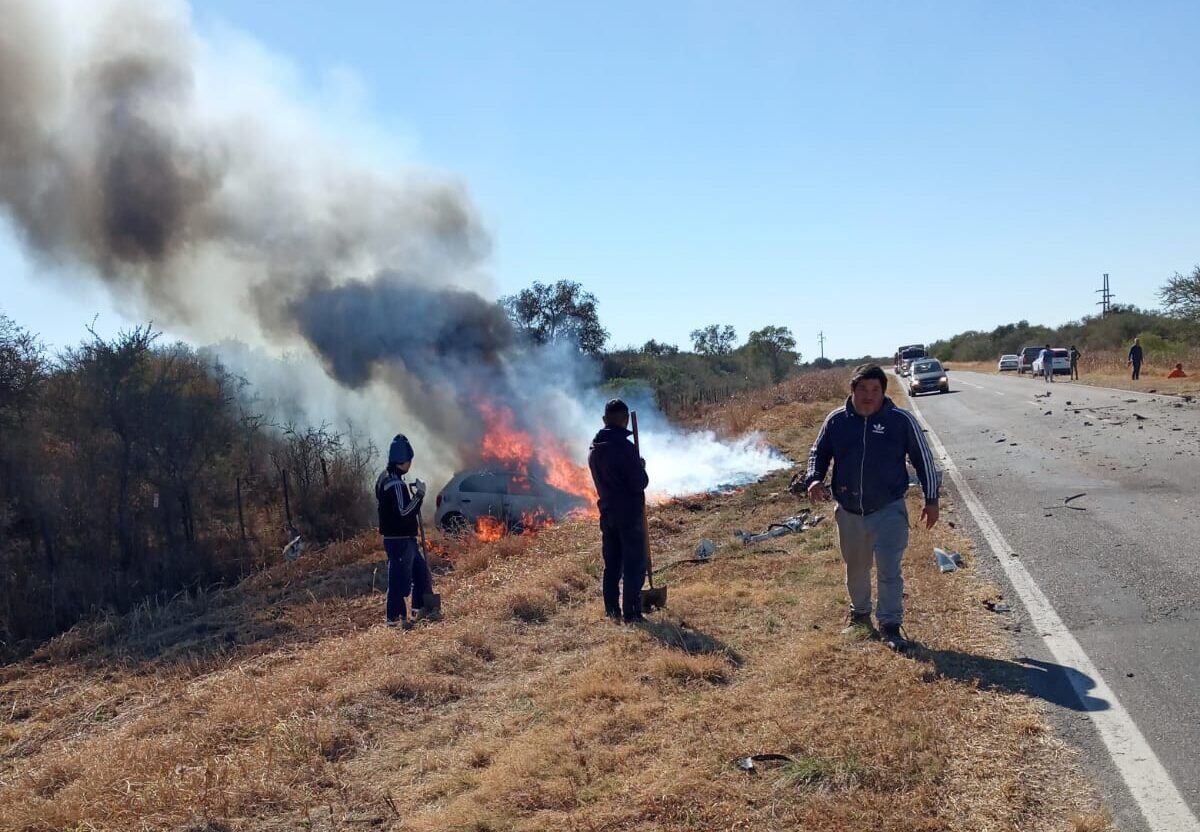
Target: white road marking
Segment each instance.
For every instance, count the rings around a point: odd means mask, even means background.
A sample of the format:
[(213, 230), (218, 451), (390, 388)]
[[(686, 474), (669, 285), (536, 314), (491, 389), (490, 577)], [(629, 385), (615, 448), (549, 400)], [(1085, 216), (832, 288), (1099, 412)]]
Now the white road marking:
[[(1079, 672), (1066, 674), (1081, 703), (1089, 696), (1108, 702), (1109, 709), (1088, 712), (1116, 767), (1152, 832), (1200, 832), (1200, 822), (1190, 809), (1167, 772), (1130, 716), (1020, 560), (1011, 556), (1012, 550), (996, 524), (959, 471), (940, 440), (920, 414), (917, 404), (910, 399), (910, 410), (925, 424), (928, 440), (943, 458), (946, 470), (975, 519), (989, 547), (1008, 577), (1047, 647), (1060, 665)], [(1086, 689), (1085, 677), (1091, 677), (1092, 687)]]
[(969, 382), (962, 379), (955, 379), (959, 383), (965, 384), (971, 387), (978, 389), (986, 389), (981, 385), (976, 384)]

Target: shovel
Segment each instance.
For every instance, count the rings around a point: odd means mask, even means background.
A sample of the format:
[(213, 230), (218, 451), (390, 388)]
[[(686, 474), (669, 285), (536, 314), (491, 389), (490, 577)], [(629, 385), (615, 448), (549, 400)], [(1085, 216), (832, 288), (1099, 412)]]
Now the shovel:
[[(430, 592), (423, 595), (421, 608), (424, 614), (424, 618), (431, 620), (441, 620), (441, 601), (440, 594)], [(426, 562), (426, 567), (428, 570), (428, 551), (424, 528), (420, 512), (418, 510), (417, 515), (421, 553)]]
[[(667, 600), (667, 590), (665, 586), (655, 587), (653, 580), (653, 570), (649, 542), (648, 531), (647, 510), (645, 501), (643, 498), (643, 531), (649, 588), (642, 588), (641, 594), (642, 609), (646, 611), (665, 607)], [(635, 450), (640, 460), (640, 445), (636, 410), (630, 413)]]

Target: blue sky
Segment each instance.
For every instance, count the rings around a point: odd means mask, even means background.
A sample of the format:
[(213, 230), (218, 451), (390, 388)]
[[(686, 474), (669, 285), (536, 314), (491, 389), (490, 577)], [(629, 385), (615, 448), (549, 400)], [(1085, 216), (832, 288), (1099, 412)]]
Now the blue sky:
[[(490, 269), (503, 293), (542, 279), (575, 278), (595, 294), (615, 344), (639, 344), (650, 338), (686, 344), (689, 330), (713, 322), (734, 324), (741, 336), (768, 323), (789, 326), (807, 357), (816, 356), (819, 329), (832, 356), (890, 353), (894, 346), (1021, 319), (1052, 324), (1092, 312), (1102, 272), (1109, 272), (1118, 301), (1154, 307), (1156, 290), (1169, 275), (1200, 263), (1200, 3), (553, 3), (247, 2), (195, 0), (194, 15), (201, 32), (231, 26), (294, 64), (302, 87), (319, 92), (334, 78), (354, 78), (375, 147), (392, 141), (399, 155), (461, 177), (495, 239)], [(34, 279), (11, 235), (0, 231), (1, 308), (54, 344), (72, 343), (97, 311), (104, 332), (135, 318), (136, 310), (114, 308), (101, 291)]]

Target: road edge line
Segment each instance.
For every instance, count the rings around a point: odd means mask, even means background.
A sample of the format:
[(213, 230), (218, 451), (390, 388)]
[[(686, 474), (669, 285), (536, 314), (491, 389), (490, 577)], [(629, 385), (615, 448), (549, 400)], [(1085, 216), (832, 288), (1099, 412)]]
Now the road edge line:
[(910, 396), (909, 406), (926, 430), (927, 438), (942, 458), (945, 469), (975, 520), (986, 542), (1020, 598), (1029, 618), (1048, 649), (1059, 664), (1090, 677), (1094, 683), (1091, 689), (1080, 689), (1083, 683), (1078, 674), (1066, 674), (1081, 703), (1089, 696), (1104, 699), (1111, 706), (1105, 711), (1086, 711), (1102, 740), (1113, 763), (1151, 830), (1155, 832), (1200, 832), (1200, 822), (1180, 793), (1174, 782), (1130, 716), (1020, 560), (1011, 556), (1013, 551), (996, 524), (957, 467), (939, 438), (923, 417), (915, 401)]

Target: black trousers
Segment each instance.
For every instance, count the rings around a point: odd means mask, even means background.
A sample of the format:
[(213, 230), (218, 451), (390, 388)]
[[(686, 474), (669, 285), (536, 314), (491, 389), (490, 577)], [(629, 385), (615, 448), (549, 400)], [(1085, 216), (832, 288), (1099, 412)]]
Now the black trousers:
[(1132, 380), (1138, 380), (1140, 376), (1141, 362), (1134, 362), (1132, 366)]
[(432, 578), (425, 559), (415, 539), (411, 538), (384, 538), (384, 544), (388, 559), (388, 589), (386, 599), (386, 619), (390, 622), (407, 618), (405, 598), (412, 592), (414, 609), (422, 608), (425, 595), (432, 592)]
[(641, 588), (646, 575), (645, 532), (642, 518), (614, 518), (602, 516), (600, 521), (604, 567), (602, 583), (606, 615), (614, 616), (621, 615), (627, 621), (640, 619), (642, 614), (641, 603)]

